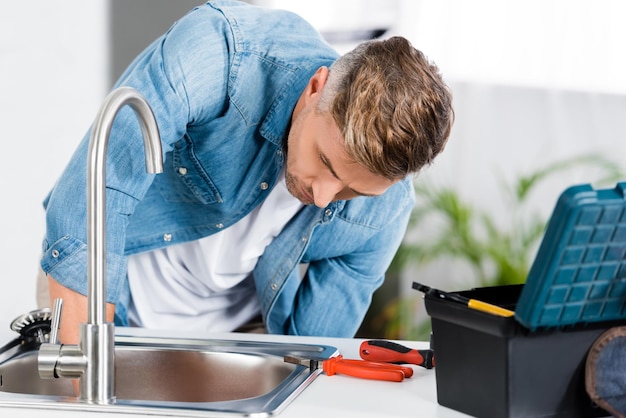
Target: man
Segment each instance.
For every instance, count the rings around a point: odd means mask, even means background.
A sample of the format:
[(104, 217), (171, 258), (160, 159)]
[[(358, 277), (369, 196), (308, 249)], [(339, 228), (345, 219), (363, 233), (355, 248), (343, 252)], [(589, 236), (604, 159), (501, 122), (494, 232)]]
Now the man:
[[(164, 174), (145, 174), (142, 139), (136, 120), (130, 108), (120, 110), (111, 131), (107, 160), (107, 319), (118, 324), (171, 329), (183, 327), (207, 332), (235, 330), (259, 316), (270, 333), (353, 337), (394, 254), (400, 245), (414, 201), (410, 175), (430, 163), (446, 144), (453, 118), (450, 94), (434, 65), (402, 38), (365, 43), (340, 59), (307, 22), (293, 14), (228, 0), (210, 2), (191, 11), (137, 57), (116, 84), (134, 87), (150, 102), (158, 122), (164, 151)], [(41, 266), (48, 278), (51, 298), (65, 298), (61, 341), (77, 342), (79, 322), (85, 322), (86, 294), (86, 136), (45, 202), (47, 227)]]

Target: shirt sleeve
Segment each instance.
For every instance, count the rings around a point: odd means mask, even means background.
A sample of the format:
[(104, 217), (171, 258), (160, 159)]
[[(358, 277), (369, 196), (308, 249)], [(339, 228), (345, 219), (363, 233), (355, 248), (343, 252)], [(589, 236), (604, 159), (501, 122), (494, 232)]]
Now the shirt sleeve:
[[(115, 85), (133, 87), (143, 95), (153, 110), (159, 128), (164, 153), (172, 149), (175, 143), (183, 137), (191, 125), (204, 123), (221, 115), (227, 103), (227, 84), (230, 52), (233, 48), (228, 24), (223, 15), (211, 7), (205, 6), (195, 9), (174, 24), (169, 31), (146, 48), (129, 66)], [(126, 105), (118, 113), (111, 129), (108, 145), (106, 168), (107, 282), (107, 301), (116, 303), (126, 272), (126, 259), (124, 255), (125, 236), (129, 217), (152, 183), (154, 175), (146, 173), (143, 141), (139, 125), (132, 109)], [(87, 154), (90, 132), (87, 132), (44, 204), (46, 211), (46, 232), (41, 263), (42, 269), (62, 284), (86, 295), (87, 257), (86, 241), (87, 207), (86, 191), (87, 181)]]
[(292, 311), (285, 325), (285, 334), (352, 338), (358, 330), (370, 305), (374, 291), (383, 283), (385, 274), (403, 238), (411, 210), (404, 210), (381, 230), (369, 239), (357, 250), (340, 256), (313, 261), (309, 265), (305, 276), (297, 292)]
[[(372, 198), (359, 198), (337, 205), (334, 217), (330, 222), (324, 220), (327, 210), (306, 206), (292, 223), (288, 225), (266, 250), (255, 271), (255, 280), (268, 333), (338, 337), (354, 337), (369, 307), (373, 293), (383, 282), (385, 274), (404, 236), (415, 201), (411, 180), (406, 180), (391, 187), (383, 196)], [(306, 274), (300, 278), (298, 262), (308, 263)]]

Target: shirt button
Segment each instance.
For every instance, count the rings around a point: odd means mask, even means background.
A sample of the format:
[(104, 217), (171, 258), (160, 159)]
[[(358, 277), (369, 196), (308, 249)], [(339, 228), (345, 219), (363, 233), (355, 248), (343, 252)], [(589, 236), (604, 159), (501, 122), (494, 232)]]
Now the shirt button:
[(267, 182), (261, 182), (260, 185), (261, 190), (267, 190), (269, 186)]
[(332, 210), (330, 209), (326, 209), (324, 213), (327, 217), (331, 215), (332, 214)]
[(224, 225), (223, 223), (219, 223), (215, 225), (216, 228), (221, 229), (225, 226)]
[(277, 290), (278, 286), (276, 283), (272, 283), (271, 285), (271, 289), (273, 290)]
[(179, 167), (178, 169), (178, 173), (183, 176), (187, 174), (187, 168), (185, 167)]
[(172, 239), (172, 234), (169, 233), (165, 233), (163, 236), (163, 240), (167, 242), (170, 242)]
[(54, 249), (56, 250), (52, 250), (51, 254), (53, 258), (58, 258), (60, 254), (58, 250)]

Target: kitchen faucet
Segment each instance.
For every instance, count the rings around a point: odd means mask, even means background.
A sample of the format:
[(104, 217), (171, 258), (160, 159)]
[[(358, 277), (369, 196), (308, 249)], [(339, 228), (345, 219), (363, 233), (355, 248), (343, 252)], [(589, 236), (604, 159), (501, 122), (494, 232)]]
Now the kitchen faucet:
[(147, 173), (159, 173), (163, 171), (162, 148), (157, 124), (153, 112), (143, 96), (133, 88), (121, 87), (112, 91), (105, 99), (93, 124), (88, 151), (87, 186), (87, 220), (88, 282), (87, 297), (88, 301), (87, 323), (80, 324), (80, 341), (78, 345), (60, 345), (57, 340), (58, 331), (62, 308), (62, 299), (55, 300), (49, 342), (41, 344), (38, 360), (40, 377), (46, 379), (62, 377), (71, 378), (80, 378), (79, 387), (79, 399), (88, 403), (105, 404), (115, 403), (114, 384), (114, 367), (115, 331), (113, 323), (107, 323), (105, 314), (106, 306), (105, 272), (106, 260), (106, 158), (108, 142), (112, 125), (119, 110), (127, 104), (133, 109), (141, 128), (144, 146)]

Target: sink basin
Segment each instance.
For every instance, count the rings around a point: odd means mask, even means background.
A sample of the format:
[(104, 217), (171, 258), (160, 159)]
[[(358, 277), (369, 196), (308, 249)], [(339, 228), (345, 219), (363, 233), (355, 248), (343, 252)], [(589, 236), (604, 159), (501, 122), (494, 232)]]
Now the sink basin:
[(0, 406), (20, 406), (53, 409), (69, 409), (161, 415), (195, 416), (228, 415), (251, 416), (268, 416), (279, 412), (318, 375), (320, 371), (284, 362), (284, 355), (294, 355), (317, 359), (328, 358), (337, 354), (335, 347), (318, 345), (224, 340), (173, 339), (117, 335), (115, 345), (115, 403), (110, 405), (94, 405), (79, 401), (75, 396), (71, 380), (63, 378), (48, 380), (40, 379), (38, 372), (38, 343), (16, 344), (0, 353)]

